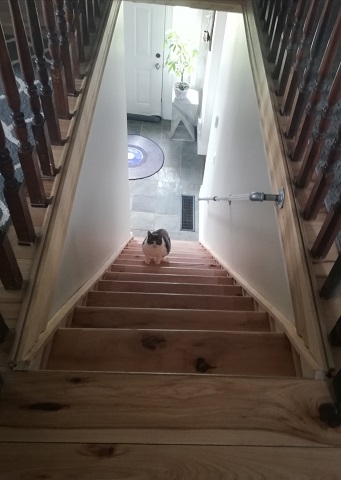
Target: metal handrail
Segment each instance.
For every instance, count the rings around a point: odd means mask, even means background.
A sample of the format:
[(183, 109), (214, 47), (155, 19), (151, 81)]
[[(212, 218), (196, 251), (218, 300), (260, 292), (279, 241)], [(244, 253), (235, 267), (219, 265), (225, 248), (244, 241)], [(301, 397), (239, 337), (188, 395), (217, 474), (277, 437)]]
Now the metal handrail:
[(232, 200), (247, 200), (260, 202), (267, 201), (273, 201), (277, 203), (278, 208), (283, 208), (285, 196), (285, 192), (282, 186), (278, 194), (269, 194), (262, 192), (253, 192), (249, 194), (230, 194), (226, 197), (220, 197), (216, 196), (210, 197), (199, 197), (199, 201), (228, 201), (231, 206)]

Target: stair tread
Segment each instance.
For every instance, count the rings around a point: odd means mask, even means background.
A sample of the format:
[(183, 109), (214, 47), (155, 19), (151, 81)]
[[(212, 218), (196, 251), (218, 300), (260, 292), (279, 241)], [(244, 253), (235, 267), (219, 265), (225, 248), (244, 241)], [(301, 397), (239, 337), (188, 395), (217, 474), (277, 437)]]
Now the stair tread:
[(295, 372), (290, 344), (285, 335), (281, 333), (265, 332), (230, 332), (158, 330), (102, 329), (70, 329), (66, 328), (57, 330), (53, 340), (47, 365), (47, 369), (93, 371), (148, 372), (165, 373), (209, 373), (233, 375), (277, 375), (294, 376)]
[(141, 282), (149, 281), (166, 282), (196, 283), (203, 284), (226, 285), (234, 285), (234, 280), (230, 277), (209, 276), (191, 275), (184, 275), (168, 273), (161, 273), (131, 272), (116, 272), (108, 271), (104, 273), (103, 279), (112, 280), (129, 280)]
[(193, 310), (160, 309), (120, 307), (90, 307), (83, 306), (75, 308), (71, 327), (96, 328), (102, 327), (111, 328), (160, 328), (184, 330), (232, 330), (265, 331), (269, 331), (269, 321), (267, 313), (252, 311)]
[(254, 305), (252, 297), (234, 296), (202, 295), (170, 293), (166, 294), (162, 293), (122, 292), (112, 292), (90, 291), (87, 297), (87, 305), (98, 306), (131, 306), (138, 307), (177, 308), (229, 310), (254, 310)]
[[(328, 382), (290, 378), (249, 378), (191, 375), (174, 375), (126, 374), (38, 371), (19, 372), (7, 371), (2, 374), (4, 382), (1, 398), (1, 418), (0, 441), (83, 442), (143, 443), (239, 445), (317, 446), (318, 444), (341, 445), (340, 430), (320, 426), (318, 409), (319, 404), (330, 401)], [(43, 411), (45, 402), (53, 402), (56, 411)]]
[[(164, 260), (158, 265), (152, 260), (148, 266), (155, 264), (157, 267), (168, 268), (174, 267), (186, 268), (209, 269), (214, 269), (221, 270), (221, 267), (216, 261), (212, 260), (210, 262), (198, 261), (193, 261), (187, 260), (178, 262), (173, 260), (166, 257), (166, 260)], [(126, 259), (128, 260), (118, 258), (113, 264), (114, 266), (117, 265), (138, 266), (143, 267), (148, 265), (143, 260), (135, 259)]]

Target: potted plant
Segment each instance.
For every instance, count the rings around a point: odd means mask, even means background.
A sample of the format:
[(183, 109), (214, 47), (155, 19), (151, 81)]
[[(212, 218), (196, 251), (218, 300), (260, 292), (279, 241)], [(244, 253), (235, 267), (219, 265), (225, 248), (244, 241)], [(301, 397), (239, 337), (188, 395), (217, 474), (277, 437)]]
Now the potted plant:
[(166, 34), (163, 47), (169, 49), (168, 54), (165, 61), (164, 66), (168, 68), (169, 73), (173, 72), (180, 80), (175, 82), (173, 86), (177, 98), (185, 98), (190, 85), (184, 81), (184, 73), (190, 74), (193, 69), (193, 60), (198, 54), (198, 50), (192, 47), (190, 43), (183, 40), (175, 30), (171, 30)]

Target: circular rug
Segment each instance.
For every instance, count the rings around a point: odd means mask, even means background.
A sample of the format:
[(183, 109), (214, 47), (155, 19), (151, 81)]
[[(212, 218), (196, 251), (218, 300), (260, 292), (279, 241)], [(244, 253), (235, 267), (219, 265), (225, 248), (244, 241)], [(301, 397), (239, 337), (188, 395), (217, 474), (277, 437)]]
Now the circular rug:
[(145, 178), (153, 175), (159, 171), (162, 167), (164, 162), (164, 154), (161, 148), (153, 141), (145, 137), (137, 135), (128, 135), (128, 160), (129, 180), (135, 180)]

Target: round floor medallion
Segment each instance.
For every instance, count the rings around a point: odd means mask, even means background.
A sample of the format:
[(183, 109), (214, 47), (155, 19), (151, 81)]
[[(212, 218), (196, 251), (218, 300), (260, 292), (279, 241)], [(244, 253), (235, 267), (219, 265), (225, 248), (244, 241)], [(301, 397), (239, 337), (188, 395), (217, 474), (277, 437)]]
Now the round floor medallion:
[(162, 168), (164, 161), (164, 154), (161, 148), (153, 141), (145, 137), (137, 135), (128, 135), (128, 158), (129, 180), (136, 180), (152, 176)]

